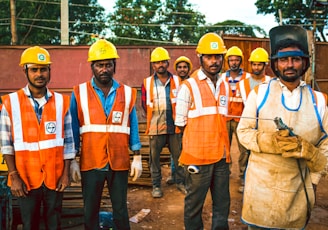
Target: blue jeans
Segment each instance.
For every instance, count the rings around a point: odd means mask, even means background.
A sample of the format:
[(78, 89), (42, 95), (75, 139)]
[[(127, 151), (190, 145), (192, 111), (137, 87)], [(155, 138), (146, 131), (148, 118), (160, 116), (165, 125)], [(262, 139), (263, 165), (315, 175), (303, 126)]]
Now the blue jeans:
[(187, 194), (185, 198), (184, 217), (185, 230), (201, 230), (204, 228), (202, 218), (202, 213), (203, 207), (208, 190), (210, 189), (212, 200), (212, 230), (223, 229), (228, 229), (228, 219), (230, 207), (230, 200), (229, 181), (230, 173), (229, 166), (225, 158), (214, 164), (198, 166), (200, 172), (196, 174), (187, 173), (186, 178), (186, 186)]
[(114, 171), (110, 169), (107, 171), (93, 170), (81, 172), (82, 191), (83, 195), (84, 204), (84, 208), (85, 230), (95, 230), (99, 229), (99, 218), (100, 204), (105, 181), (107, 181), (108, 189), (112, 205), (113, 215), (114, 229), (123, 230), (130, 229), (127, 205), (128, 172), (128, 170), (122, 171)]
[(54, 230), (61, 229), (61, 221), (62, 208), (63, 192), (57, 192), (53, 190), (48, 189), (44, 184), (39, 188), (30, 190), (26, 197), (19, 197), (18, 199), (20, 207), (21, 216), (23, 224), (23, 230), (36, 230), (40, 229), (41, 207), (43, 204), (43, 215), (46, 229), (50, 230)]

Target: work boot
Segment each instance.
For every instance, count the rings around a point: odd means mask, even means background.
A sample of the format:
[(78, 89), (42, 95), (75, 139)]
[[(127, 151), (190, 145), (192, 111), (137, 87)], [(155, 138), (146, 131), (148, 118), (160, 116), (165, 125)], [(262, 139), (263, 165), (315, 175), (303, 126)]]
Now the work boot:
[(161, 198), (163, 195), (163, 193), (160, 187), (154, 187), (152, 193), (153, 198)]
[(168, 185), (172, 185), (175, 184), (175, 180), (173, 176), (169, 176), (166, 180), (166, 184)]
[(185, 185), (181, 183), (180, 183), (176, 185), (177, 189), (185, 195), (187, 194), (187, 190), (185, 189)]

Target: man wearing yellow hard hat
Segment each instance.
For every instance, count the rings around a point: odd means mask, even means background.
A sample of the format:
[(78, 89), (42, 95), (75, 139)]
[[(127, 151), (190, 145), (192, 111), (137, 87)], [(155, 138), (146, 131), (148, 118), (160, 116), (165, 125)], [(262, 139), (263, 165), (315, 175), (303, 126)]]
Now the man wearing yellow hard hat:
[(177, 58), (174, 63), (174, 68), (176, 72), (177, 76), (179, 76), (181, 80), (182, 81), (189, 78), (190, 75), (192, 71), (193, 66), (191, 61), (188, 57), (184, 56), (181, 56)]
[[(135, 105), (136, 97), (136, 90), (120, 83), (114, 79), (116, 67), (116, 61), (119, 57), (115, 46), (110, 42), (104, 39), (100, 39), (89, 47), (88, 57), (93, 75), (90, 81), (74, 86), (71, 98), (71, 107), (74, 137), (77, 143), (77, 149), (80, 149), (80, 158), (81, 178), (84, 206), (84, 221), (85, 229), (90, 230), (99, 229), (99, 214), (102, 192), (106, 181), (112, 205), (114, 229), (130, 229), (127, 205), (128, 173), (131, 165), (131, 175), (135, 181), (142, 174), (142, 164), (140, 152), (141, 145), (139, 137), (138, 122)], [(130, 165), (129, 147), (134, 154), (132, 164)], [(81, 147), (79, 141), (81, 136)]]
[[(265, 74), (265, 69), (269, 61), (269, 56), (266, 50), (260, 47), (258, 47), (251, 52), (249, 60), (251, 67), (251, 72), (249, 77), (240, 80), (236, 85), (236, 97), (242, 98), (243, 104), (245, 104), (247, 98), (250, 92), (258, 85), (263, 82), (268, 81), (272, 78)], [(240, 177), (242, 182), (241, 186), (238, 188), (238, 192), (243, 193), (244, 189), (244, 178), (250, 152), (248, 149), (244, 154), (240, 156), (238, 161)], [(242, 150), (246, 149), (243, 146)]]
[(50, 56), (47, 50), (39, 46), (35, 46), (26, 49), (22, 54), (20, 63), (28, 83), (25, 87), (8, 95), (2, 97), (3, 103), (0, 120), (0, 132), (1, 150), (8, 167), (8, 185), (10, 186), (12, 195), (18, 198), (23, 226), (23, 229), (39, 229), (41, 214), (41, 206), (43, 206), (43, 212), (45, 227), (48, 229), (60, 229), (61, 208), (64, 189), (68, 187), (70, 183), (69, 175), (70, 162), (75, 156), (71, 119), (69, 108), (69, 97), (52, 91), (47, 88), (50, 78)]
[(246, 148), (242, 145), (240, 143), (237, 136), (236, 131), (244, 106), (243, 102), (240, 96), (237, 91), (237, 86), (238, 82), (242, 80), (251, 76), (249, 72), (244, 71), (241, 67), (244, 57), (242, 50), (236, 46), (231, 46), (227, 51), (225, 58), (228, 64), (229, 68), (225, 73), (222, 73), (222, 78), (229, 83), (230, 91), (231, 89), (232, 94), (229, 99), (228, 113), (227, 120), (227, 127), (229, 138), (231, 144), (233, 139), (234, 134), (237, 141), (239, 152), (238, 164), (239, 168), (240, 185), (241, 185), (239, 189), (242, 190), (244, 183), (244, 178), (245, 164), (248, 158), (248, 152)]
[[(192, 63), (190, 59), (188, 57), (184, 56), (181, 56), (177, 58), (174, 63), (174, 68), (176, 72), (176, 75), (180, 78), (181, 82), (189, 78), (192, 70)], [(166, 183), (169, 185), (175, 184), (175, 168), (173, 159), (171, 156), (171, 165), (170, 163), (171, 168), (171, 172), (169, 176), (166, 180)], [(181, 146), (182, 139), (182, 135), (180, 132), (179, 135), (179, 146)]]
[(161, 181), (162, 177), (160, 161), (160, 154), (164, 146), (168, 145), (174, 164), (176, 171), (176, 188), (184, 194), (186, 194), (183, 168), (178, 163), (178, 159), (180, 155), (180, 148), (178, 138), (178, 134), (176, 134), (176, 129), (174, 122), (176, 99), (180, 83), (180, 80), (178, 76), (174, 75), (168, 71), (170, 57), (168, 51), (162, 47), (157, 47), (152, 51), (150, 60), (154, 73), (150, 76), (144, 79), (142, 86), (142, 105), (147, 115), (147, 128), (145, 133), (149, 135), (150, 151), (150, 165), (153, 188), (152, 195), (155, 198), (160, 198), (163, 196), (163, 192), (161, 188)]
[(186, 175), (186, 187), (187, 193), (184, 204), (184, 221), (185, 229), (192, 230), (203, 229), (202, 213), (203, 207), (208, 190), (211, 190), (212, 204), (212, 225), (211, 229), (228, 229), (228, 219), (230, 204), (229, 179), (230, 173), (229, 166), (231, 162), (229, 148), (229, 142), (225, 119), (228, 107), (229, 89), (228, 83), (220, 78), (219, 73), (222, 67), (226, 48), (221, 37), (214, 33), (207, 33), (200, 38), (196, 50), (200, 63), (200, 69), (193, 73), (191, 77), (183, 82), (179, 91), (177, 99), (175, 124), (183, 131), (182, 150), (179, 163), (183, 165), (188, 173)]

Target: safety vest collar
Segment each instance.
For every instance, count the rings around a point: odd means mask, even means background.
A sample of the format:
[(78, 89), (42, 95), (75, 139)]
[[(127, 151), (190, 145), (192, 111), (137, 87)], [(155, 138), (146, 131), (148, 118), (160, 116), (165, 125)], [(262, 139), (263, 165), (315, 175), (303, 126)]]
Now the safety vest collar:
[[(29, 88), (27, 84), (23, 89), (22, 87), (22, 89), (24, 93), (27, 97), (32, 98), (32, 96)], [(47, 99), (48, 99), (53, 96), (52, 92), (47, 88), (46, 89), (46, 95), (45, 95)]]

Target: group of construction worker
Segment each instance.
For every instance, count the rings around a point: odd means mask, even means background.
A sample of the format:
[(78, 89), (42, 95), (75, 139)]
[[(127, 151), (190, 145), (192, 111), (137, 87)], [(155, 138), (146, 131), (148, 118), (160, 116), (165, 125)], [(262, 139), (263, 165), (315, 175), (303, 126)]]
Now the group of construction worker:
[[(312, 89), (302, 79), (310, 64), (306, 30), (297, 26), (278, 26), (270, 29), (270, 58), (266, 50), (259, 47), (253, 50), (249, 59), (252, 71), (248, 74), (241, 67), (244, 58), (242, 50), (234, 45), (227, 49), (222, 38), (217, 33), (206, 33), (200, 39), (195, 50), (200, 67), (194, 71), (189, 57), (180, 56), (173, 64), (177, 75), (168, 71), (170, 60), (169, 52), (164, 47), (158, 47), (153, 50), (149, 59), (154, 73), (143, 80), (141, 87), (141, 99), (147, 122), (146, 133), (149, 137), (150, 154), (149, 163), (153, 187), (151, 194), (154, 199), (163, 197), (160, 157), (163, 147), (168, 146), (172, 159), (170, 184), (174, 183), (177, 189), (184, 194), (184, 229), (189, 230), (204, 230), (202, 213), (207, 193), (211, 192), (212, 206), (212, 230), (229, 229), (228, 217), (230, 212), (230, 179), (232, 159), (230, 152), (233, 135), (237, 137), (240, 154), (238, 161), (240, 181), (239, 191), (243, 193), (243, 203), (241, 219), (251, 229), (305, 229), (314, 205), (316, 188), (322, 175), (327, 171), (328, 143), (327, 133), (328, 125), (327, 95)], [(74, 87), (70, 98), (49, 89), (51, 59), (48, 51), (38, 46), (28, 48), (22, 53), (20, 65), (27, 80), (26, 87), (2, 97), (2, 109), (0, 119), (0, 138), (1, 150), (8, 167), (8, 184), (13, 195), (18, 198), (22, 215), (23, 229), (39, 229), (41, 204), (46, 229), (60, 229), (63, 192), (70, 184), (70, 180), (81, 181), (84, 206), (84, 229), (99, 229), (99, 213), (101, 206), (101, 196), (105, 184), (108, 188), (113, 212), (113, 229), (123, 230), (130, 229), (127, 204), (128, 178), (130, 174), (136, 181), (142, 174), (142, 160), (136, 106), (136, 90), (115, 80), (116, 62), (119, 56), (114, 45), (105, 39), (100, 39), (89, 47), (88, 58), (92, 72), (92, 79)], [(269, 64), (275, 76), (267, 76), (265, 70)], [(230, 69), (223, 72), (224, 60)], [(130, 150), (134, 159), (130, 163)]]

